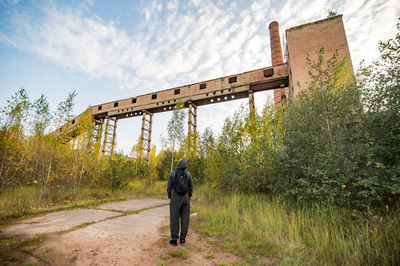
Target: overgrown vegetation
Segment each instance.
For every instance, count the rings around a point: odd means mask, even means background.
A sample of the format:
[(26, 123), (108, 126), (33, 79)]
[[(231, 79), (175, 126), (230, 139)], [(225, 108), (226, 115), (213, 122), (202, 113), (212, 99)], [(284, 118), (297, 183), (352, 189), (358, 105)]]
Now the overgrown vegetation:
[(228, 251), (247, 259), (250, 264), (263, 265), (273, 263), (280, 263), (290, 265), (306, 264), (311, 265), (397, 265), (400, 259), (400, 214), (398, 210), (384, 216), (378, 216), (368, 217), (360, 213), (355, 213), (348, 209), (331, 206), (326, 207), (318, 206), (312, 208), (299, 204), (295, 204), (280, 200), (272, 196), (258, 193), (254, 194), (233, 193), (229, 194), (202, 188), (196, 192), (195, 197), (194, 211), (199, 213), (193, 223), (200, 231), (213, 238)]
[(77, 202), (111, 198), (124, 198), (147, 194), (160, 196), (165, 194), (160, 185), (155, 185), (156, 177), (153, 168), (148, 168), (146, 162), (137, 158), (126, 157), (120, 154), (106, 155), (99, 154), (99, 147), (96, 147), (92, 140), (93, 125), (89, 108), (82, 117), (76, 131), (77, 139), (69, 140), (67, 135), (61, 135), (56, 138), (57, 131), (53, 131), (71, 120), (74, 102), (75, 92), (71, 93), (66, 100), (60, 103), (54, 113), (50, 112), (49, 104), (44, 94), (32, 103), (24, 89), (20, 89), (1, 111), (0, 145), (0, 221), (2, 221), (32, 213), (38, 212), (38, 209)]

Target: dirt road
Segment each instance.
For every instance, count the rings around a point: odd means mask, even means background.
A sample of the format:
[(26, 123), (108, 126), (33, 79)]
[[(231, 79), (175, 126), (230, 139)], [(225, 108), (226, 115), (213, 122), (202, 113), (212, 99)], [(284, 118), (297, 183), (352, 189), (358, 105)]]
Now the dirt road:
[(105, 204), (95, 208), (87, 209), (79, 209), (50, 213), (45, 215), (24, 220), (12, 225), (0, 228), (2, 236), (25, 238), (43, 236), (40, 241), (31, 245), (25, 245), (17, 250), (0, 264), (13, 265), (19, 265), (29, 263), (36, 265), (190, 265), (214, 265), (229, 264), (235, 262), (238, 258), (228, 253), (216, 252), (206, 237), (199, 234), (190, 228), (186, 246), (173, 247), (168, 244), (169, 236), (169, 212), (168, 201), (157, 199), (145, 198)]

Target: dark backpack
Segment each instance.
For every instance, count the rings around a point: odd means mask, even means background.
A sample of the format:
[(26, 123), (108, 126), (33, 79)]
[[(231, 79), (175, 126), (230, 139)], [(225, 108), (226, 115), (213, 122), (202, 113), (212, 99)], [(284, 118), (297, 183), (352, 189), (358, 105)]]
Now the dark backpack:
[(179, 172), (177, 171), (175, 171), (174, 184), (174, 188), (176, 193), (180, 195), (182, 195), (186, 194), (189, 190), (189, 182), (188, 177), (186, 171), (184, 171), (184, 174), (182, 178), (179, 176)]

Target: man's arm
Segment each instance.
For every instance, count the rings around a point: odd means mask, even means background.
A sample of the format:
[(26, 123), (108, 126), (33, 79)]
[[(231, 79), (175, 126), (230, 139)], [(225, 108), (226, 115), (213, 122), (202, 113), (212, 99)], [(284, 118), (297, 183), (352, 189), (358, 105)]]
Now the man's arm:
[(169, 176), (168, 180), (167, 189), (167, 194), (169, 199), (171, 199), (172, 185), (173, 180), (172, 182), (172, 180), (174, 175), (174, 171), (172, 171)]

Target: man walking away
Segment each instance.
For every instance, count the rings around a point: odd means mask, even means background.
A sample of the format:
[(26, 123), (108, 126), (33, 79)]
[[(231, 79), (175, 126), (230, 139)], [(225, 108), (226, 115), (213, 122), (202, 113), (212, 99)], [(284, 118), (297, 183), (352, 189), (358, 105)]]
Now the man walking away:
[[(171, 239), (169, 243), (174, 246), (176, 246), (178, 237), (179, 236), (181, 245), (185, 245), (185, 239), (188, 231), (190, 215), (190, 198), (192, 195), (194, 187), (191, 174), (186, 170), (187, 164), (185, 160), (181, 159), (178, 163), (177, 169), (169, 174), (167, 189), (168, 197), (170, 200), (170, 221)], [(180, 237), (179, 235), (179, 228), (181, 226)], [(182, 225), (180, 226), (179, 221)]]

